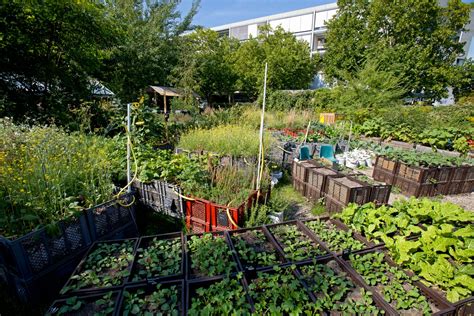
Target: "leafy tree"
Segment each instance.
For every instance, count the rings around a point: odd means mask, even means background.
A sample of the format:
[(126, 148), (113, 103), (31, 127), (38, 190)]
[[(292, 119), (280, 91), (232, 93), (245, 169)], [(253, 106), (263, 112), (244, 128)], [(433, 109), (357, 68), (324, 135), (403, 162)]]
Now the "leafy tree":
[(191, 23), (199, 5), (199, 0), (194, 1), (189, 12), (182, 19), (178, 9), (181, 0), (106, 0), (108, 14), (112, 16), (122, 37), (122, 42), (110, 51), (110, 58), (105, 65), (102, 74), (102, 79), (109, 84), (110, 88), (119, 95), (122, 99), (127, 101), (136, 99), (144, 88), (150, 84), (169, 85), (168, 77), (171, 71), (178, 61), (177, 59), (180, 40), (179, 37), (186, 31), (192, 29)]
[(3, 108), (2, 114), (20, 117), (24, 115), (37, 116), (39, 112), (44, 117), (61, 117), (66, 111), (63, 102), (74, 102), (89, 93), (89, 74), (93, 73), (107, 56), (106, 50), (115, 43), (116, 36), (110, 20), (104, 13), (104, 6), (98, 3), (87, 1), (2, 1), (0, 8), (0, 69), (0, 89), (10, 104)]
[(427, 95), (437, 99), (446, 94), (446, 87), (453, 83), (453, 64), (457, 55), (463, 51), (463, 43), (459, 43), (459, 33), (469, 20), (469, 6), (458, 0), (449, 0), (447, 7), (440, 7), (437, 0), (406, 0), (402, 1), (380, 0), (359, 0), (355, 1), (345, 0), (338, 0), (339, 11), (335, 18), (328, 22), (327, 50), (324, 56), (325, 71), (329, 78), (337, 80), (343, 79), (343, 72), (354, 73), (367, 60), (376, 60), (380, 65), (381, 69), (390, 71), (406, 80), (415, 93), (423, 92)]
[(402, 97), (406, 91), (404, 87), (404, 81), (391, 72), (381, 69), (379, 64), (373, 61), (366, 61), (363, 66), (358, 69), (356, 73), (352, 74), (348, 72), (344, 75), (342, 83), (332, 90), (333, 98), (336, 109), (345, 110), (349, 110), (350, 114), (355, 114), (354, 120), (358, 116), (364, 116), (368, 112), (387, 107), (392, 107), (400, 103)]
[(229, 96), (235, 89), (235, 82), (237, 78), (231, 64), (232, 55), (238, 47), (239, 43), (236, 39), (225, 37), (220, 37), (218, 33), (212, 30), (200, 28), (183, 39), (180, 52), (180, 60), (178, 65), (173, 72), (173, 79), (180, 87), (184, 88), (188, 95), (192, 92), (196, 92), (205, 97), (208, 103), (212, 104), (212, 96), (222, 94)]
[(237, 51), (234, 57), (234, 67), (238, 77), (238, 88), (254, 96), (257, 95), (263, 85), (264, 77), (264, 63), (268, 62), (268, 73), (267, 84), (270, 89), (307, 89), (316, 73), (316, 62), (310, 57), (310, 49), (307, 43), (298, 40), (291, 33), (284, 31), (280, 26), (273, 31), (270, 26), (266, 25), (259, 28), (259, 34), (257, 38), (252, 38), (242, 44)]

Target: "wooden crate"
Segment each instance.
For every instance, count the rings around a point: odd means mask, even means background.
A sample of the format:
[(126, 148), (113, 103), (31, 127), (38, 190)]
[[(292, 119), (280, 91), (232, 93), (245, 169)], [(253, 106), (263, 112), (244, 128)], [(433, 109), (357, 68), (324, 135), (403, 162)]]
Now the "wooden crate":
[(361, 182), (357, 180), (346, 177), (339, 178), (328, 178), (328, 184), (327, 195), (333, 199), (345, 205), (349, 203), (353, 203), (362, 204), (366, 203), (370, 200), (371, 188), (368, 184)]
[(399, 165), (399, 162), (397, 161), (391, 160), (383, 156), (377, 156), (376, 159), (375, 166), (373, 167), (378, 168), (392, 173), (396, 173)]
[(421, 184), (426, 184), (433, 183), (437, 182), (439, 171), (439, 169), (435, 167), (428, 168), (422, 167), (411, 166), (402, 162), (400, 162), (398, 167), (397, 178), (404, 178), (411, 181)]
[(396, 186), (401, 189), (402, 193), (409, 196), (420, 197), (426, 197), (433, 196), (434, 192), (433, 187), (434, 189), (434, 183), (421, 183), (410, 180), (400, 176), (396, 176), (395, 181)]
[(327, 179), (331, 177), (341, 177), (345, 176), (341, 174), (335, 170), (324, 167), (320, 168), (314, 168), (308, 170), (308, 181), (306, 185), (306, 195), (305, 195), (308, 199), (312, 201), (316, 201), (324, 196), (327, 191)]
[(293, 186), (297, 192), (298, 192), (304, 196), (306, 193), (306, 183), (297, 179), (293, 178)]
[(311, 169), (315, 168), (319, 168), (320, 166), (317, 162), (313, 161), (303, 161), (299, 162), (293, 161), (292, 170), (292, 178), (295, 179), (299, 180), (303, 182), (307, 182), (308, 176), (308, 170)]
[(387, 183), (385, 184), (393, 185), (395, 181), (395, 176), (397, 175), (393, 172), (389, 171), (386, 171), (386, 170), (376, 167), (373, 169), (373, 173), (372, 175), (373, 179), (377, 181)]

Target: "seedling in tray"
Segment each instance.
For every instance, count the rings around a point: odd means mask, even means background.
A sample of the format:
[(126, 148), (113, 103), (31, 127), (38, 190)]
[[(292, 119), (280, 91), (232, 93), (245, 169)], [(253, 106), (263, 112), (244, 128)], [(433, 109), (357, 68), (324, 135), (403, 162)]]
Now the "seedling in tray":
[(130, 275), (129, 268), (134, 258), (133, 254), (136, 241), (135, 239), (121, 241), (97, 243), (92, 252), (89, 253), (83, 265), (79, 265), (78, 269), (60, 293), (63, 294), (73, 291), (97, 289), (122, 285), (124, 279)]
[(139, 288), (135, 290), (127, 288), (126, 287), (123, 293), (123, 301), (121, 309), (121, 315), (127, 316), (128, 315), (169, 315), (176, 316), (181, 314), (183, 310), (182, 301), (182, 285), (168, 285), (158, 284), (150, 292), (143, 288)]
[(138, 281), (153, 278), (170, 276), (178, 274), (181, 272), (182, 257), (182, 249), (181, 238), (165, 239), (159, 239), (158, 237), (154, 237), (147, 240), (143, 238), (141, 244), (137, 251), (135, 264), (132, 271), (132, 281)]
[(190, 252), (191, 270), (190, 272), (195, 276), (202, 277), (210, 277), (224, 274), (228, 275), (235, 270), (236, 265), (232, 258), (232, 253), (222, 235), (202, 234), (204, 235), (192, 235), (187, 243)]
[(282, 247), (284, 253), (286, 258), (291, 261), (301, 261), (306, 259), (310, 259), (327, 253), (315, 242), (308, 237), (302, 232), (298, 228), (296, 225), (289, 224), (287, 225), (280, 225), (271, 227), (270, 229), (273, 234)]
[(374, 252), (360, 255), (355, 254), (349, 255), (350, 263), (355, 270), (363, 277), (365, 281), (384, 297), (384, 299), (402, 315), (430, 315), (440, 310), (434, 304), (430, 304), (428, 300), (413, 283), (418, 280), (414, 277), (410, 277), (401, 270), (388, 264), (384, 259), (384, 254), (381, 252)]
[(311, 230), (328, 246), (331, 251), (338, 252), (348, 249), (353, 250), (360, 250), (366, 247), (362, 242), (355, 239), (354, 238), (351, 230), (346, 231), (339, 229), (328, 221), (313, 220), (315, 221), (310, 221), (303, 223)]
[(190, 305), (188, 309), (188, 315), (250, 315), (250, 305), (247, 299), (246, 293), (240, 281), (243, 276), (239, 273), (235, 278), (228, 278), (209, 284), (209, 282), (201, 283), (188, 283), (190, 300)]
[(283, 314), (298, 315), (312, 310), (312, 303), (307, 291), (297, 277), (293, 274), (293, 270), (297, 267), (293, 266), (288, 268), (283, 269), (275, 266), (274, 273), (268, 273), (258, 272), (257, 277), (250, 282), (249, 287), (249, 294), (253, 302), (256, 315), (281, 315)]
[(239, 259), (242, 264), (244, 269), (248, 267), (259, 267), (272, 266), (279, 263), (274, 246), (269, 242), (263, 232), (259, 230), (248, 230), (241, 233), (235, 233), (232, 235), (232, 239), (235, 249), (238, 253)]
[(54, 303), (45, 315), (49, 316), (70, 315), (92, 315), (101, 316), (112, 315), (114, 311), (118, 292), (108, 292), (107, 294), (84, 297), (73, 296), (63, 300), (59, 300)]
[(316, 298), (314, 305), (315, 312), (320, 313), (337, 313), (353, 315), (376, 315), (384, 312), (376, 307), (373, 301), (371, 292), (366, 292), (363, 287), (356, 287), (349, 277), (342, 270), (336, 261), (332, 260), (325, 264), (316, 263), (299, 267), (303, 276), (303, 280)]

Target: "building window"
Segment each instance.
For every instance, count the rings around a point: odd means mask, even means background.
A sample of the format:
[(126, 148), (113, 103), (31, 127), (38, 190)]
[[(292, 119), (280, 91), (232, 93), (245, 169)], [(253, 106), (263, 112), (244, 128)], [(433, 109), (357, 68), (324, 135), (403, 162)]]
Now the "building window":
[(325, 50), (325, 45), (326, 41), (325, 37), (324, 37), (320, 35), (314, 35), (313, 42), (313, 51), (320, 51)]
[(232, 28), (230, 30), (230, 36), (236, 38), (240, 40), (247, 40), (248, 38), (248, 26), (246, 25), (244, 26), (243, 26)]

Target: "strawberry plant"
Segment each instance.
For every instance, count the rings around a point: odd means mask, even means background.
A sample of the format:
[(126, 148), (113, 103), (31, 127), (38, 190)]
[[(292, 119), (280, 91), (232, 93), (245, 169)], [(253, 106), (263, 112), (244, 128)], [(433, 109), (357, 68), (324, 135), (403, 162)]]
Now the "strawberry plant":
[(277, 240), (282, 247), (286, 258), (291, 261), (300, 261), (306, 259), (310, 259), (320, 255), (325, 254), (325, 251), (316, 243), (310, 239), (302, 232), (298, 229), (296, 225), (280, 225), (271, 228), (270, 230)]
[(54, 304), (46, 314), (46, 315), (50, 316), (69, 315), (91, 315), (102, 316), (113, 315), (115, 305), (116, 301), (113, 296), (113, 292), (110, 292), (100, 297), (101, 296), (97, 296), (95, 300), (89, 299), (83, 299), (76, 296), (70, 297), (60, 303)]
[(345, 231), (339, 229), (333, 224), (328, 221), (322, 221), (318, 219), (313, 221), (307, 222), (305, 224), (308, 228), (312, 230), (322, 241), (326, 243), (330, 250), (337, 252), (347, 249), (356, 250), (362, 250), (365, 246), (364, 244), (357, 240), (352, 236), (352, 230)]
[(190, 254), (192, 273), (197, 276), (205, 276), (207, 277), (226, 274), (228, 275), (235, 270), (236, 266), (232, 259), (232, 253), (223, 237), (219, 236), (214, 236), (211, 234), (204, 234), (201, 236), (191, 236), (190, 240), (187, 241)]
[(97, 244), (96, 248), (88, 255), (84, 263), (81, 267), (79, 272), (71, 277), (68, 283), (61, 291), (61, 295), (71, 291), (92, 288), (101, 288), (113, 286), (118, 286), (122, 284), (125, 278), (129, 276), (129, 267), (134, 258), (133, 253), (135, 240), (126, 240), (126, 241), (110, 243), (105, 242)]
[(374, 315), (382, 312), (375, 305), (372, 299), (372, 292), (367, 292), (362, 288), (356, 287), (341, 269), (335, 261), (331, 261), (326, 264), (322, 264), (316, 263), (304, 266), (300, 268), (304, 280), (317, 299), (313, 306), (316, 313), (333, 313), (338, 312), (343, 314)]
[(384, 254), (380, 252), (375, 252), (362, 255), (350, 255), (349, 258), (352, 266), (364, 279), (369, 285), (382, 295), (387, 302), (400, 312), (421, 315), (430, 315), (434, 312), (438, 311), (435, 307), (431, 307), (427, 299), (413, 283), (417, 278), (411, 278), (401, 270), (395, 267), (390, 266), (384, 259)]
[(190, 307), (188, 311), (188, 315), (250, 315), (250, 304), (248, 303), (246, 293), (240, 281), (242, 274), (237, 274), (237, 278), (226, 278), (221, 281), (212, 284), (208, 286), (197, 287), (191, 301)]
[(144, 289), (139, 289), (136, 291), (125, 290), (123, 293), (124, 299), (122, 315), (126, 316), (131, 315), (165, 315), (176, 316), (181, 314), (183, 308), (181, 305), (181, 287), (174, 285), (165, 287), (160, 284), (159, 283), (151, 293), (147, 293)]
[(181, 269), (181, 254), (182, 256), (181, 242), (181, 238), (167, 239), (159, 239), (155, 237), (148, 242), (146, 247), (141, 247), (137, 249), (137, 263), (132, 272), (133, 276), (133, 281), (136, 281), (154, 277), (160, 277), (174, 275), (179, 273)]
[(256, 315), (280, 315), (284, 314), (295, 315), (303, 314), (312, 310), (312, 303), (306, 291), (298, 279), (292, 272), (297, 267), (293, 266), (291, 268), (283, 269), (275, 267), (275, 273), (265, 273), (259, 272), (256, 279), (253, 279), (249, 285), (249, 294), (253, 301)]
[(244, 267), (245, 268), (249, 266), (255, 267), (272, 266), (279, 263), (276, 252), (272, 245), (261, 231), (256, 230), (254, 231), (247, 231), (243, 233), (234, 234), (232, 238), (235, 248)]

